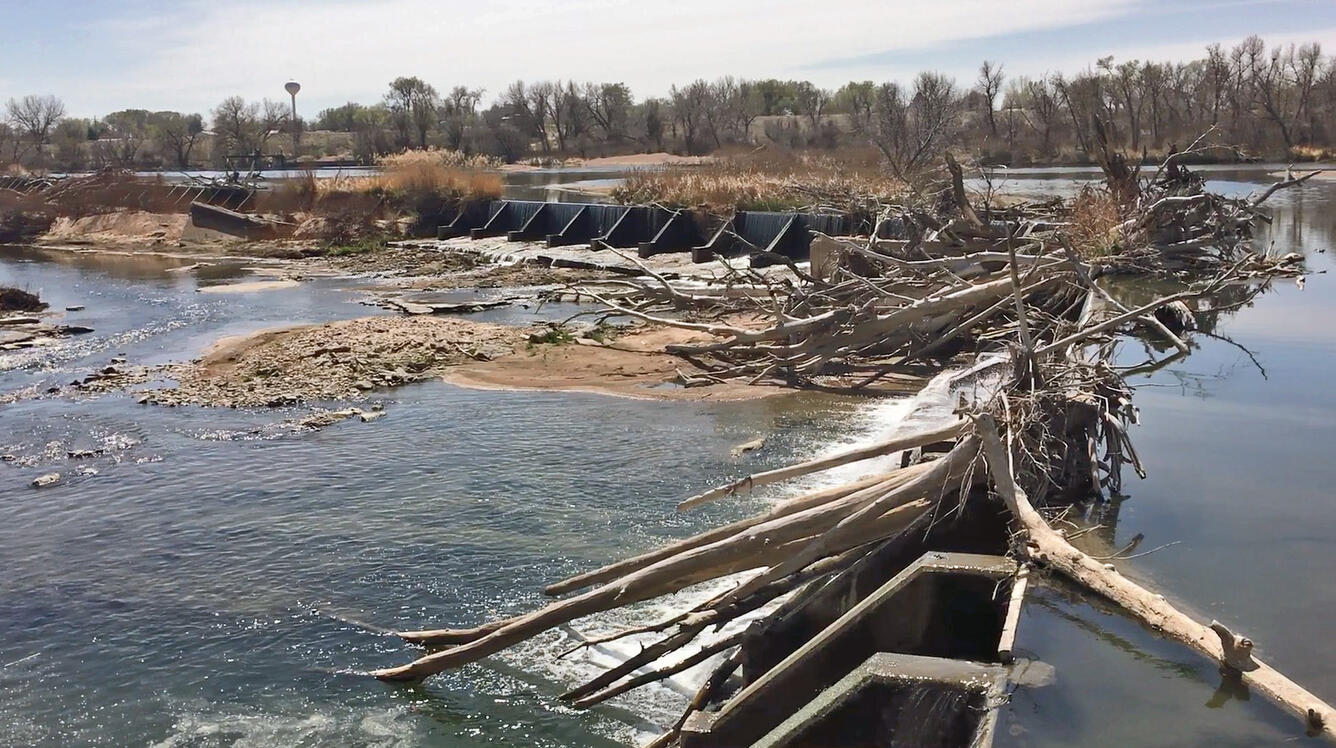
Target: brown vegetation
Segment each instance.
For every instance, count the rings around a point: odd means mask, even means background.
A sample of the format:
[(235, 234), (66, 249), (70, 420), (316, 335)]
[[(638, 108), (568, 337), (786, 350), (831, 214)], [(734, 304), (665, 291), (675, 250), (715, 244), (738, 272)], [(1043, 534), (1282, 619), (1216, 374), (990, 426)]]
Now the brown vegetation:
[(1067, 233), (1073, 247), (1082, 257), (1093, 258), (1105, 257), (1113, 254), (1120, 239), (1119, 227), (1122, 221), (1117, 202), (1106, 189), (1086, 186), (1078, 195), (1072, 203), (1069, 227)]
[(612, 199), (623, 204), (658, 204), (681, 208), (703, 207), (714, 212), (727, 213), (736, 210), (776, 211), (830, 209), (843, 212), (864, 213), (876, 201), (891, 201), (905, 192), (904, 183), (890, 177), (877, 165), (875, 155), (867, 150), (850, 149), (840, 154), (798, 153), (769, 150), (717, 160), (704, 165), (635, 172), (611, 192)]
[(282, 181), (272, 192), (259, 194), (258, 206), (261, 210), (302, 215), (303, 224), (296, 236), (343, 243), (372, 235), (398, 233), (401, 228), (412, 235), (431, 235), (440, 223), (452, 221), (463, 203), (500, 198), (504, 185), (494, 161), (482, 156), (468, 156), (455, 151), (417, 150), (381, 158), (379, 173), (365, 176), (340, 176), (318, 180), (313, 173)]
[(40, 300), (38, 295), (21, 289), (5, 286), (0, 286), (0, 312), (40, 312), (49, 306)]
[[(463, 203), (500, 197), (503, 185), (494, 160), (447, 151), (412, 151), (383, 159), (381, 172), (370, 176), (318, 179), (311, 173), (277, 182), (270, 190), (255, 185), (206, 182), (173, 183), (159, 177), (138, 177), (120, 170), (67, 178), (11, 177), (0, 188), (0, 241), (31, 242), (54, 225), (57, 234), (66, 238), (100, 239), (92, 234), (111, 234), (114, 240), (155, 239), (174, 241), (182, 239), (181, 222), (195, 201), (235, 210), (253, 211), (280, 219), (274, 233), (336, 245), (377, 237), (432, 234), (439, 222), (452, 220)], [(136, 233), (115, 228), (156, 219), (161, 225)]]

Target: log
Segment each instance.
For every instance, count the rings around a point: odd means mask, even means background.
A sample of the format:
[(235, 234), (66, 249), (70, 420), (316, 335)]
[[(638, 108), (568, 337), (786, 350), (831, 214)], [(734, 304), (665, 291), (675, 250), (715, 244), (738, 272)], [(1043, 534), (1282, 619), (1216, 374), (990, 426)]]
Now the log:
[(576, 708), (587, 708), (627, 692), (686, 670), (708, 659), (718, 653), (739, 645), (747, 632), (743, 630), (705, 645), (696, 652), (672, 663), (635, 677), (597, 693), (578, 699), (572, 703)]
[[(575, 597), (553, 603), (541, 609), (510, 620), (503, 626), (476, 640), (422, 657), (407, 665), (373, 671), (375, 677), (389, 681), (417, 681), (434, 674), (478, 660), (571, 620), (683, 589), (699, 582), (777, 562), (806, 543), (814, 529), (837, 520), (851, 508), (844, 505), (832, 510), (833, 504), (818, 507), (750, 530), (732, 538), (679, 554)], [(903, 528), (932, 506), (932, 501), (920, 499), (907, 502), (864, 526), (863, 532), (846, 546), (832, 551), (840, 552)]]
[(1097, 324), (1084, 328), (1072, 334), (1038, 348), (1035, 352), (1036, 356), (1045, 355), (1058, 349), (1071, 344), (1088, 338), (1098, 333), (1106, 331), (1132, 320), (1139, 319), (1151, 313), (1158, 308), (1177, 301), (1201, 296), (1204, 292), (1198, 291), (1185, 291), (1161, 298)]
[[(1069, 241), (1064, 241), (1062, 246), (1069, 262), (1090, 292), (1097, 294), (1107, 303), (1124, 312), (1130, 311), (1128, 307), (1113, 297), (1103, 288), (1095, 282), (1077, 256)], [(1185, 342), (1163, 324), (1153, 312), (1143, 316), (1138, 319), (1155, 329), (1170, 342), (1176, 349), (1185, 354), (1190, 353), (1190, 349)], [(1170, 302), (1170, 306), (1182, 302)]]
[(1235, 635), (1218, 622), (1203, 625), (1177, 609), (1162, 596), (1153, 593), (1122, 576), (1109, 564), (1101, 563), (1073, 546), (1061, 535), (1054, 531), (1030, 503), (1023, 489), (1016, 483), (1012, 472), (1010, 450), (1002, 444), (992, 417), (985, 415), (976, 419), (993, 482), (1024, 537), (1023, 552), (1027, 558), (1061, 573), (1079, 585), (1112, 601), (1133, 617), (1154, 630), (1187, 645), (1230, 671), (1238, 673), (1244, 682), (1302, 719), (1308, 734), (1336, 742), (1336, 711), (1329, 705), (1281, 673), (1253, 656), (1251, 641)]
[(778, 564), (745, 582), (720, 600), (724, 603), (733, 603), (767, 584), (796, 572), (814, 561), (830, 554), (832, 548), (848, 548), (850, 538), (862, 534), (867, 523), (893, 509), (903, 500), (903, 496), (924, 495), (935, 500), (941, 498), (933, 495), (935, 485), (943, 490), (964, 473), (968, 473), (977, 457), (978, 441), (970, 434), (961, 439), (947, 456), (929, 464), (931, 469), (899, 489), (877, 498), (842, 519), (828, 530), (785, 558)]
[(869, 551), (866, 547), (857, 547), (837, 556), (829, 557), (807, 567), (800, 573), (765, 587), (756, 593), (733, 605), (716, 605), (716, 598), (709, 599), (690, 610), (679, 613), (654, 623), (627, 628), (604, 635), (587, 639), (561, 653), (557, 658), (562, 658), (580, 649), (617, 640), (629, 636), (647, 633), (657, 633), (684, 622), (689, 618), (707, 625), (731, 620), (743, 614), (753, 611), (811, 581), (839, 573), (862, 559)]
[(643, 748), (666, 748), (677, 741), (683, 727), (692, 714), (705, 708), (716, 692), (726, 683), (729, 678), (742, 664), (741, 650), (737, 650), (717, 667), (697, 692), (672, 728), (648, 744)]
[(730, 537), (748, 528), (865, 490), (892, 488), (913, 476), (905, 470), (876, 475), (853, 483), (821, 490), (787, 500), (765, 513), (734, 522), (661, 547), (636, 556), (550, 585), (543, 590), (546, 595), (555, 596), (611, 580), (687, 550)]
[(717, 487), (682, 501), (678, 506), (678, 510), (686, 510), (723, 497), (735, 494), (743, 488), (753, 490), (758, 487), (848, 464), (931, 444), (955, 439), (966, 423), (961, 421), (932, 431), (915, 433), (876, 444), (851, 450), (786, 467), (750, 475), (723, 486)]
[(676, 631), (643, 648), (638, 652), (618, 665), (609, 669), (587, 682), (563, 694), (559, 698), (564, 701), (578, 701), (612, 684), (649, 663), (688, 644), (705, 629), (708, 624), (700, 620), (706, 617), (704, 613), (697, 613), (683, 621)]

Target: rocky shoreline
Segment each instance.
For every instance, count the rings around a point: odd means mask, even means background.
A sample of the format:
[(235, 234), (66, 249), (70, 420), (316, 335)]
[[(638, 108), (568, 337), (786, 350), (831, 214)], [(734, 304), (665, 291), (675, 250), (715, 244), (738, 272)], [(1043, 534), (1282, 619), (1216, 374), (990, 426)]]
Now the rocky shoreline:
[(275, 407), (317, 401), (359, 401), (370, 391), (440, 376), (448, 366), (510, 354), (528, 338), (525, 329), (433, 316), (377, 316), (265, 331), (240, 338), (220, 340), (199, 360), (165, 366), (160, 375), (175, 380), (177, 387), (150, 390), (139, 395), (140, 402), (163, 405), (199, 405), (215, 407)]

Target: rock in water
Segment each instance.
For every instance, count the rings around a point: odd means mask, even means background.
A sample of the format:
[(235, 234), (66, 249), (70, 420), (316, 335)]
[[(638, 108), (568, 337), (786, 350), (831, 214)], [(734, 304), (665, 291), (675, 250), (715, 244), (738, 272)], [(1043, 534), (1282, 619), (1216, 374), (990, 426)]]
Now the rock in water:
[(761, 448), (766, 444), (766, 437), (762, 436), (734, 447), (731, 451), (731, 456), (736, 459), (745, 453)]
[(40, 476), (32, 481), (32, 486), (38, 488), (54, 485), (60, 482), (62, 476), (58, 473), (49, 473)]

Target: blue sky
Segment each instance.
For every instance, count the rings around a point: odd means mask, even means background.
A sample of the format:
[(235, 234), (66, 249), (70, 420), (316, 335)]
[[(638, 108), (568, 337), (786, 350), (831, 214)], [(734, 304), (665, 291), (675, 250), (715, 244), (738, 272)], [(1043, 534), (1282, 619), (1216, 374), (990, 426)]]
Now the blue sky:
[(443, 90), (459, 83), (486, 89), (488, 99), (516, 79), (623, 80), (639, 95), (664, 94), (671, 83), (722, 75), (807, 78), (832, 87), (850, 79), (905, 80), (921, 69), (940, 69), (968, 85), (981, 59), (1000, 60), (1009, 73), (1027, 75), (1082, 69), (1099, 57), (1177, 59), (1199, 56), (1210, 41), (1231, 44), (1254, 32), (1275, 43), (1317, 41), (1336, 53), (1336, 0), (915, 0), (674, 0), (467, 0), (179, 0), (175, 2), (66, 0), (34, 1), (0, 0), (0, 23), (7, 40), (0, 52), (0, 99), (32, 93), (61, 95), (72, 115), (88, 116), (128, 107), (206, 112), (226, 95), (283, 98), (282, 84), (291, 77), (303, 83), (298, 105), (305, 114), (349, 100), (375, 101), (393, 76), (418, 74)]

